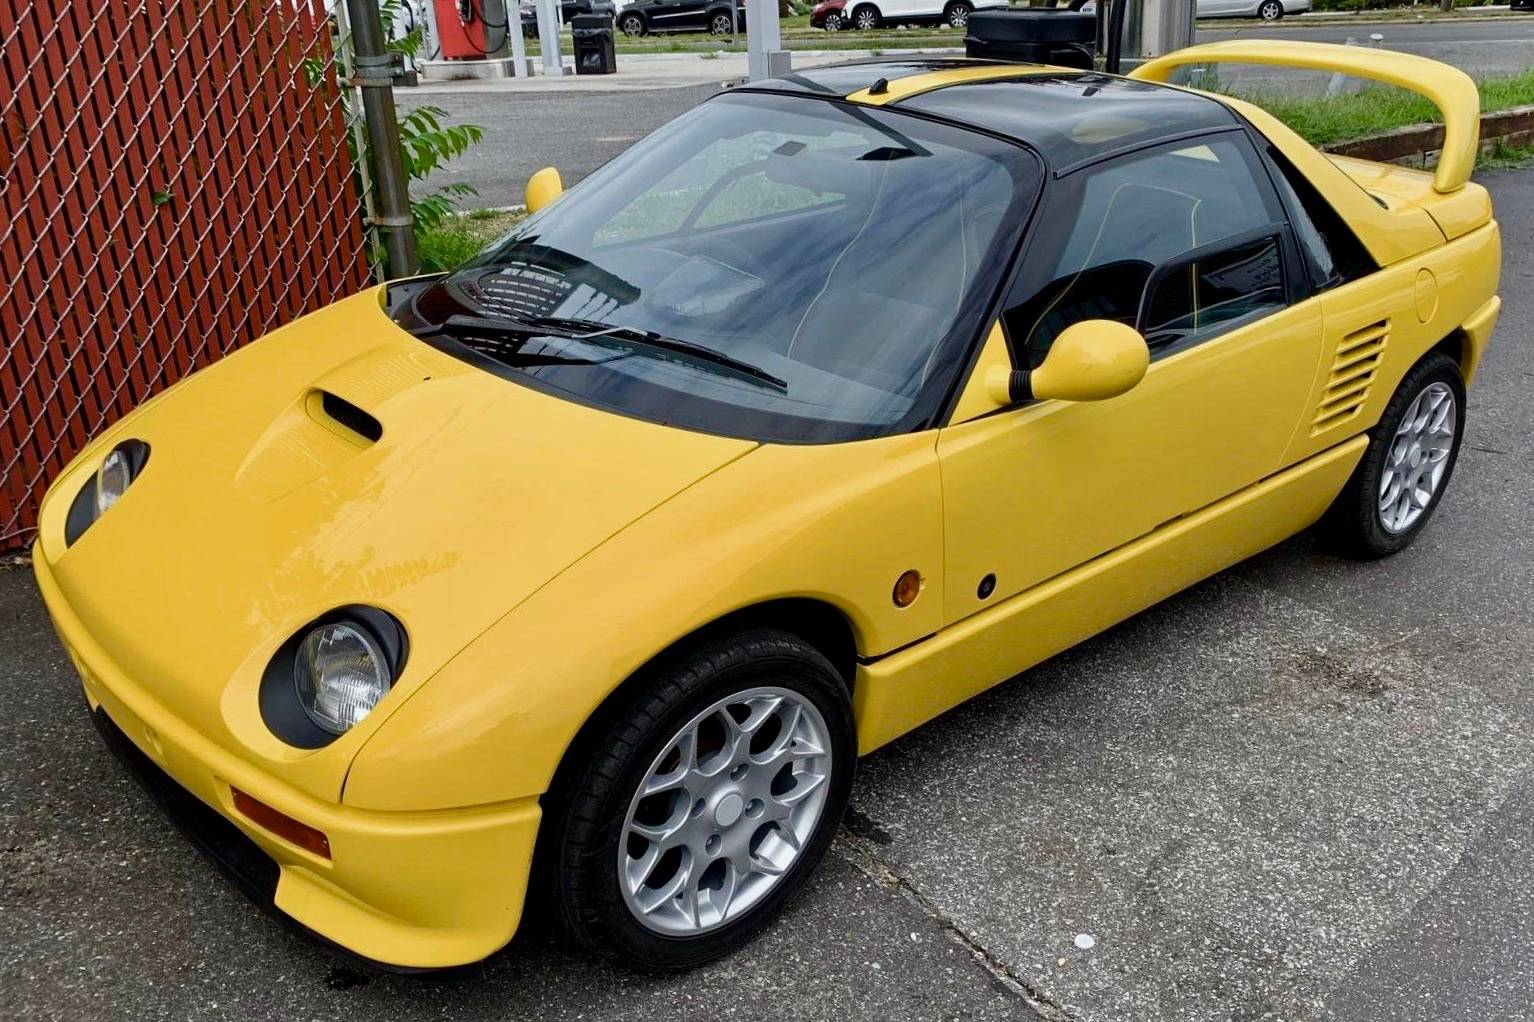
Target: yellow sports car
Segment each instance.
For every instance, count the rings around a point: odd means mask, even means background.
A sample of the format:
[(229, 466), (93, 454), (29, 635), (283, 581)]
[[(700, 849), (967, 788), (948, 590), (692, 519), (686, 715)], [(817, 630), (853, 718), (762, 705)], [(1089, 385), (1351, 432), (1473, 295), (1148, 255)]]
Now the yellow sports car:
[[(803, 884), (837, 830), (859, 755), (1192, 583), (1321, 520), (1336, 543), (1367, 557), (1399, 551), (1425, 526), (1447, 486), (1464, 429), (1466, 391), (1498, 314), (1499, 236), (1486, 191), (1467, 181), (1477, 150), (1478, 94), (1464, 74), (1431, 61), (1372, 49), (1239, 41), (1177, 52), (1123, 78), (1027, 65), (929, 59), (833, 66), (736, 89), (700, 104), (563, 195), (551, 170), (528, 183), (530, 217), (459, 272), (375, 288), (287, 326), (154, 398), (92, 443), (56, 481), (42, 509), (35, 574), (104, 737), (182, 824), (252, 893), (315, 934), (373, 961), (410, 969), (472, 962), (508, 943), (534, 891), (585, 948), (645, 968), (686, 968), (742, 944)], [(1181, 65), (1227, 61), (1280, 63), (1375, 78), (1418, 90), (1443, 108), (1443, 156), (1434, 173), (1324, 156), (1255, 106), (1162, 83)]]

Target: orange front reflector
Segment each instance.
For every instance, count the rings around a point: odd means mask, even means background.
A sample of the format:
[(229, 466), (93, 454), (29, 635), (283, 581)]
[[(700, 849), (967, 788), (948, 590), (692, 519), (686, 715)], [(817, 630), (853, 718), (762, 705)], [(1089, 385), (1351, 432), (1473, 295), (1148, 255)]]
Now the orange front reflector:
[(237, 789), (231, 788), (235, 808), (250, 820), (281, 838), (320, 857), (331, 859), (331, 853), (328, 839), (324, 833), (289, 817), (284, 814)]
[(903, 573), (896, 582), (892, 595), (896, 607), (906, 607), (913, 603), (919, 594), (921, 587), (921, 576), (916, 570), (912, 569)]

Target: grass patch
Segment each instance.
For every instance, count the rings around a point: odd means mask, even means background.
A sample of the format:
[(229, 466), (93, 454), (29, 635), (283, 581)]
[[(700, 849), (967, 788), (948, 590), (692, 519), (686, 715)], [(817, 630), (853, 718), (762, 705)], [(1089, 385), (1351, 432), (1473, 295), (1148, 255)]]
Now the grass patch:
[(482, 210), (451, 216), (431, 228), (417, 230), (416, 239), (421, 272), (432, 272), (452, 270), (477, 254), (490, 243), (507, 232), (527, 214), (520, 212), (504, 212)]
[(1477, 169), (1508, 170), (1519, 170), (1534, 166), (1534, 146), (1507, 146), (1499, 142), (1493, 148), (1479, 156), (1477, 163)]
[[(1276, 91), (1246, 92), (1228, 90), (1267, 110), (1313, 144), (1319, 146), (1377, 134), (1410, 124), (1442, 121), (1437, 108), (1425, 98), (1407, 90), (1381, 85), (1368, 85), (1355, 94), (1335, 96), (1300, 96)], [(1493, 112), (1534, 103), (1534, 68), (1511, 76), (1489, 78), (1478, 81), (1483, 112)]]

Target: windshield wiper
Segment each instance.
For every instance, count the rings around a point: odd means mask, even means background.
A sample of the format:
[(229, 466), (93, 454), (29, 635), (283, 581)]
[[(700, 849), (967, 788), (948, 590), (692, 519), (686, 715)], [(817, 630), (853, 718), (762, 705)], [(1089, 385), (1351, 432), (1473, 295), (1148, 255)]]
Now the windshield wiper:
[(730, 376), (765, 385), (784, 392), (788, 389), (787, 382), (759, 367), (699, 344), (666, 336), (652, 331), (574, 318), (539, 316), (528, 320), (536, 329), (548, 328), (575, 339), (598, 342), (606, 337), (626, 347), (658, 349), (726, 370)]
[[(458, 339), (472, 350), (508, 364), (523, 366), (551, 366), (598, 365), (616, 358), (598, 360), (528, 353), (521, 350), (530, 338), (553, 335), (562, 339), (578, 339), (580, 335), (566, 331), (556, 331), (513, 317), (486, 317), (467, 315), (452, 315), (444, 322), (417, 333), (416, 337), (427, 338), (446, 334)], [(489, 345), (470, 343), (471, 339), (481, 339), (493, 342)]]
[(456, 314), (449, 317), (443, 322), (416, 333), (416, 337), (427, 337), (445, 334), (501, 338), (509, 336), (529, 337), (542, 333), (542, 328), (533, 322), (512, 317), (495, 316), (491, 317)]

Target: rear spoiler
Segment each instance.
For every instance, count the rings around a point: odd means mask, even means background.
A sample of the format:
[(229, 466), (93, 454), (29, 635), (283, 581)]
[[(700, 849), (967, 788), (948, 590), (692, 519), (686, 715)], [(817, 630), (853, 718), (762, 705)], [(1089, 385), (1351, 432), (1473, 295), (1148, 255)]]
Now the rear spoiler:
[(1474, 81), (1462, 71), (1438, 61), (1395, 51), (1345, 45), (1274, 40), (1232, 40), (1188, 47), (1149, 61), (1129, 73), (1128, 78), (1166, 83), (1174, 70), (1182, 66), (1222, 63), (1262, 64), (1334, 72), (1399, 86), (1424, 96), (1437, 106), (1444, 121), (1444, 142), (1432, 185), (1438, 193), (1451, 193), (1463, 187), (1473, 171), (1478, 151), (1480, 119), (1480, 97)]

